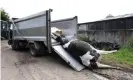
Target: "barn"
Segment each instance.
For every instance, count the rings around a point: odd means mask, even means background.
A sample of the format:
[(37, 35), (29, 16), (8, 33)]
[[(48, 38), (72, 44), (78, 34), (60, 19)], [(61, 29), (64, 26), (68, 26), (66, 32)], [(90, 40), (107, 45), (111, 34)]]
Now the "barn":
[(104, 42), (116, 44), (121, 45), (126, 44), (131, 37), (133, 37), (133, 14), (128, 14), (124, 15), (111, 17), (97, 21), (92, 22), (80, 23), (78, 25), (78, 34), (83, 35), (88, 37), (88, 40), (98, 42)]

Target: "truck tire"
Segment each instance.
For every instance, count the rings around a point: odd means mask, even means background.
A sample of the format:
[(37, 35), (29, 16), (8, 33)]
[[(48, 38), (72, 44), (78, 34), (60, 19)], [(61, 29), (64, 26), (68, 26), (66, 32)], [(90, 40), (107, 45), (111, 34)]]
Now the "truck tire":
[(13, 41), (11, 45), (12, 49), (14, 50), (18, 50), (19, 48), (19, 46), (18, 41)]
[(44, 43), (42, 42), (38, 42), (38, 43), (40, 47), (39, 46), (39, 51), (41, 56), (45, 56), (49, 55), (47, 50), (48, 50)]
[[(48, 54), (46, 46), (41, 42), (35, 42), (29, 45), (30, 47), (30, 52), (32, 56), (36, 57), (43, 56), (47, 56)], [(37, 46), (39, 47), (36, 47)]]
[(36, 49), (34, 44), (30, 44), (30, 52), (32, 56), (37, 57), (39, 56), (39, 50)]

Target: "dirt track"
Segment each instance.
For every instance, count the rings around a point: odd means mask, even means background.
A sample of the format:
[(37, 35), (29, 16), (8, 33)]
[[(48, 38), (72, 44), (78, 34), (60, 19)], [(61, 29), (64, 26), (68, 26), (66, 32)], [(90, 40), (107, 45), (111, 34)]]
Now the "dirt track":
[(81, 72), (77, 72), (75, 71), (70, 67), (66, 64), (60, 59), (57, 57), (48, 56), (36, 58), (31, 56), (27, 50), (25, 51), (13, 51), (10, 46), (7, 45), (7, 41), (2, 41), (1, 44), (1, 54), (2, 74), (2, 80), (107, 80), (107, 79), (92, 72), (87, 69), (82, 70)]

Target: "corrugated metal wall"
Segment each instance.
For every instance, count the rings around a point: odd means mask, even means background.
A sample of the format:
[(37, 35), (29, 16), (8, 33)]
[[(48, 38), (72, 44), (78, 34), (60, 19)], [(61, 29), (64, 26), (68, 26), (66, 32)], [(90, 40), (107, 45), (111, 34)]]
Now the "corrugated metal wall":
[(133, 36), (133, 17), (129, 17), (127, 18), (116, 19), (110, 20), (98, 21), (94, 22), (79, 24), (78, 23), (79, 31), (78, 29), (79, 34), (87, 34), (87, 37), (89, 37), (89, 40), (99, 42), (105, 42), (116, 43), (120, 45), (127, 43), (128, 39), (132, 36)]

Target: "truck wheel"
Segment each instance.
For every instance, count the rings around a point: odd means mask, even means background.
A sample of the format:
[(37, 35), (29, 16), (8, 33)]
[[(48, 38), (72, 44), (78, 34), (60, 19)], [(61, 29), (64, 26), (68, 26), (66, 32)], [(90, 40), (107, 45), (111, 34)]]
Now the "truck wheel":
[(36, 49), (34, 44), (30, 44), (30, 52), (32, 56), (37, 57), (39, 56), (39, 50)]
[(48, 54), (47, 47), (43, 44), (45, 43), (39, 42), (38, 41), (39, 47), (39, 52), (41, 56), (47, 56)]
[(13, 43), (11, 45), (12, 49), (15, 50), (19, 49), (19, 46), (18, 41), (13, 41)]

